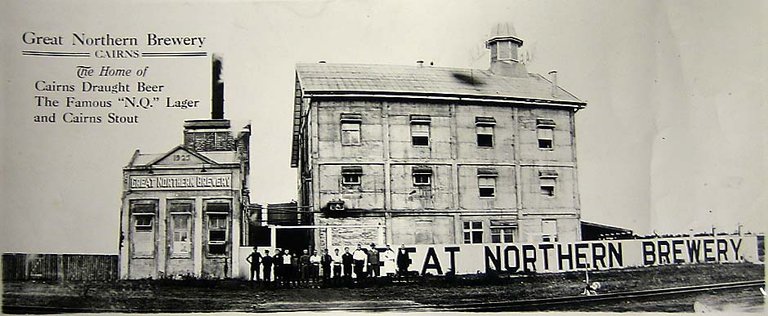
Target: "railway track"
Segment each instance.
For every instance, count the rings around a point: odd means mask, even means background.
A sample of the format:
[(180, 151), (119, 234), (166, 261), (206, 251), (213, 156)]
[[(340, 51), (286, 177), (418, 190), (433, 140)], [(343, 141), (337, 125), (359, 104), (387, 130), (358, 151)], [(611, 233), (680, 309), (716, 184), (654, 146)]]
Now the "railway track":
[[(309, 312), (332, 311), (470, 311), (478, 312), (509, 311), (539, 311), (556, 309), (568, 306), (576, 306), (597, 303), (606, 303), (657, 297), (683, 295), (712, 291), (754, 288), (764, 287), (764, 280), (745, 281), (645, 290), (607, 293), (590, 296), (581, 295), (564, 297), (477, 303), (447, 304), (422, 304), (406, 301), (383, 301), (379, 302), (367, 301), (348, 302), (344, 301), (338, 302), (286, 303), (267, 306), (255, 306), (249, 310), (238, 310), (242, 312), (268, 313), (273, 312)], [(39, 314), (85, 312), (138, 312), (142, 313), (157, 312), (212, 312), (208, 310), (155, 310), (124, 310), (68, 308), (60, 307), (34, 306), (5, 305), (1, 308), (4, 313), (21, 314)]]

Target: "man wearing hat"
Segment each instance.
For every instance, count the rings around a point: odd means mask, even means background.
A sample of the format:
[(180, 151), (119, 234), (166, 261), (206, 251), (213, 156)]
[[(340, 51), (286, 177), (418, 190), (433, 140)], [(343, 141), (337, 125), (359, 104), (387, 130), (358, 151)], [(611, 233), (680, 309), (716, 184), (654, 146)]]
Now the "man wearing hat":
[(374, 243), (370, 243), (370, 250), (368, 253), (368, 270), (371, 277), (380, 277), (380, 259), (379, 252), (376, 248)]

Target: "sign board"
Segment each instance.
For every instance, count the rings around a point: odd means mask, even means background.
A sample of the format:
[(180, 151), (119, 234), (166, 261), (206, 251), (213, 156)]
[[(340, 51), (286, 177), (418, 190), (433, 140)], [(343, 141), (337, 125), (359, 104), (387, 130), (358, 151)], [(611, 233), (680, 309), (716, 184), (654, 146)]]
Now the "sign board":
[(449, 271), (459, 274), (485, 273), (491, 270), (514, 273), (547, 273), (573, 271), (589, 269), (609, 269), (677, 264), (712, 263), (758, 262), (757, 240), (756, 236), (710, 236), (702, 237), (592, 241), (561, 243), (520, 244), (516, 243), (504, 244), (421, 245), (406, 246), (411, 262), (408, 271), (417, 271), (421, 274), (428, 273), (435, 275), (442, 275)]
[(189, 175), (134, 175), (130, 176), (128, 185), (130, 190), (215, 190), (232, 189), (232, 183), (231, 174), (191, 174)]

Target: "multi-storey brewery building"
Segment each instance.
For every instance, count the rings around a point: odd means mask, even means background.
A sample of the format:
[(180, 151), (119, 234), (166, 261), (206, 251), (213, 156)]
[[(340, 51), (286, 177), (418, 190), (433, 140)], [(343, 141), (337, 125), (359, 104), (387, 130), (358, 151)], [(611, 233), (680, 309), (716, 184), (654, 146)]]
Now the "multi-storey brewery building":
[(523, 43), (509, 26), (499, 24), (485, 44), (490, 51), (490, 69), (443, 68), (418, 63), (412, 66), (372, 65), (318, 63), (296, 65), (296, 75), (291, 166), (298, 169), (299, 208), (314, 212), (315, 246), (319, 248), (370, 242), (396, 244), (436, 244), (559, 241), (580, 240), (580, 211), (577, 172), (574, 115), (587, 104), (557, 85), (555, 71), (549, 77), (527, 72), (525, 65), (518, 61), (518, 49)]

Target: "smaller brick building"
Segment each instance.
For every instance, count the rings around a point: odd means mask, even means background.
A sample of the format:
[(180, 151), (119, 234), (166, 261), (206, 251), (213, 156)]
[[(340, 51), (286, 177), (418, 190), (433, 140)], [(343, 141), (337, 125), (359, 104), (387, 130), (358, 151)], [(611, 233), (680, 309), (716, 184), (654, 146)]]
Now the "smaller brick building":
[(241, 221), (244, 205), (248, 205), (247, 181), (248, 169), (248, 141), (250, 133), (250, 125), (239, 131), (230, 131), (230, 121), (218, 119), (185, 121), (184, 144), (161, 154), (145, 154), (137, 150), (123, 171), (124, 185), (121, 216), (120, 277), (126, 279), (188, 275), (200, 277), (227, 278), (235, 275), (239, 248), (241, 236)]
[(219, 60), (213, 59), (212, 101), (211, 120), (185, 120), (182, 144), (160, 154), (146, 154), (136, 150), (127, 166), (123, 167), (123, 189), (121, 213), (121, 232), (119, 256), (119, 275), (121, 279), (151, 278), (189, 276), (208, 278), (226, 278), (236, 276), (241, 241), (247, 234), (247, 228), (241, 224), (249, 204), (248, 190), (250, 125), (233, 129), (232, 123), (224, 118), (223, 101), (223, 84), (219, 79), (221, 64)]

